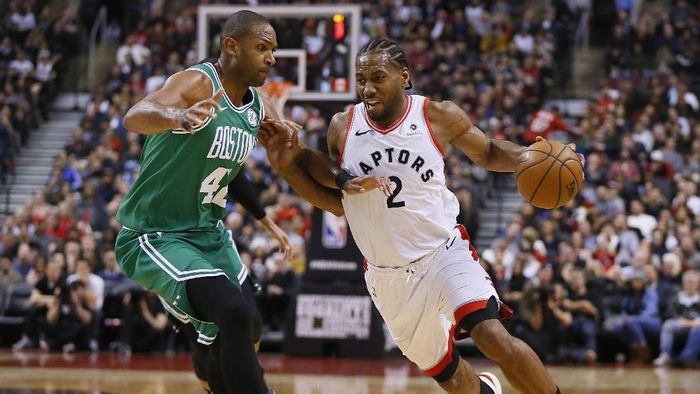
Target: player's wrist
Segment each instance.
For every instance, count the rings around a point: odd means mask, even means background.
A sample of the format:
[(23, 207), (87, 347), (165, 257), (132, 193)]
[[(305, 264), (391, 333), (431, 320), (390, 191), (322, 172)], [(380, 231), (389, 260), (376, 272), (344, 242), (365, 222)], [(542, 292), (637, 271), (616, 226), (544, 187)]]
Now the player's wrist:
[(337, 174), (335, 178), (335, 183), (338, 188), (338, 189), (343, 190), (346, 183), (350, 181), (355, 178), (356, 178), (356, 176), (349, 174), (347, 171), (343, 170)]

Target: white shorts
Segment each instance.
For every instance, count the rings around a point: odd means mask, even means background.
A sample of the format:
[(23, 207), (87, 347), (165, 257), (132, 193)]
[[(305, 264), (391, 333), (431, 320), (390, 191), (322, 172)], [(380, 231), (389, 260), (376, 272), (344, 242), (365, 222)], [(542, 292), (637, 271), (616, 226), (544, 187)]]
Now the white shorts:
[[(430, 254), (406, 266), (397, 268), (376, 267), (368, 263), (365, 277), (368, 290), (377, 308), (385, 321), (394, 340), (405, 356), (430, 376), (438, 375), (452, 360), (452, 351), (456, 326), (463, 317), (471, 313), (485, 308), (489, 299), (493, 297), (500, 303), (498, 296), (489, 276), (479, 263), (475, 249), (471, 246), (467, 232), (462, 226), (457, 226), (452, 237)], [(505, 312), (506, 307), (500, 312)]]

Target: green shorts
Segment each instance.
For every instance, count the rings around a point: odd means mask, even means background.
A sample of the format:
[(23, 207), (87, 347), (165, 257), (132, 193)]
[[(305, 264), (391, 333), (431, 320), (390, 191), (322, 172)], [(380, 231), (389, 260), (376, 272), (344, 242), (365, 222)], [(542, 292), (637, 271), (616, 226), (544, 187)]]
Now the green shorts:
[(218, 332), (218, 327), (212, 322), (203, 321), (195, 312), (188, 299), (186, 288), (186, 281), (192, 279), (225, 275), (238, 288), (247, 276), (247, 268), (242, 263), (230, 233), (220, 222), (216, 229), (204, 231), (142, 233), (122, 226), (116, 240), (115, 251), (118, 264), (122, 271), (131, 279), (159, 296), (166, 310), (183, 323), (191, 323), (199, 334), (198, 342), (207, 345), (213, 342)]

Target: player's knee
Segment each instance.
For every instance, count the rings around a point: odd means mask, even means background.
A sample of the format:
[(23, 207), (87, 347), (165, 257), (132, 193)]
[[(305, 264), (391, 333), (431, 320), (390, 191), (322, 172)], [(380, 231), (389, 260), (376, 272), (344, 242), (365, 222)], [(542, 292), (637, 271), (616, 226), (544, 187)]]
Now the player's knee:
[(222, 330), (232, 330), (247, 329), (251, 326), (253, 318), (249, 306), (242, 300), (231, 300), (225, 304), (220, 312), (220, 322), (217, 322)]
[(471, 331), (471, 335), (475, 343), (481, 352), (486, 356), (497, 363), (506, 362), (512, 357), (514, 350), (514, 339), (498, 320), (485, 320), (475, 326)]

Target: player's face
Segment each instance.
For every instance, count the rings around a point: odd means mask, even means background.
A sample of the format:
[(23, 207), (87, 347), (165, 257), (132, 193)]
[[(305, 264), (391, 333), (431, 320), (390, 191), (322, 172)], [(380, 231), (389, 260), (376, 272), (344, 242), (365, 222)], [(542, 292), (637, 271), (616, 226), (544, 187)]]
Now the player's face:
[(403, 110), (405, 91), (409, 78), (408, 69), (400, 68), (390, 60), (388, 55), (380, 52), (361, 55), (356, 59), (356, 75), (357, 83), (356, 87), (358, 95), (364, 104), (371, 119), (377, 122), (390, 122), (401, 116)]
[(276, 62), (274, 56), (277, 46), (276, 33), (270, 24), (260, 24), (253, 27), (250, 33), (240, 40), (240, 50), (238, 58), (238, 65), (236, 72), (241, 74), (237, 78), (243, 78), (248, 82), (250, 86), (261, 86), (265, 81), (272, 68)]

